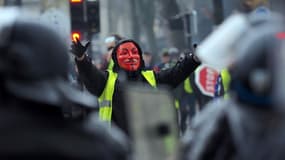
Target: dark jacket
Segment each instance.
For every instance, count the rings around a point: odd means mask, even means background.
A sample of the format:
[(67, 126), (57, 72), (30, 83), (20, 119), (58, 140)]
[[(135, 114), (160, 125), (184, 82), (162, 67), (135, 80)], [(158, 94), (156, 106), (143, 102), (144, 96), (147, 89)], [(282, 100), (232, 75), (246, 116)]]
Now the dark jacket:
[(0, 113), (0, 139), (1, 143), (0, 148), (0, 159), (75, 159), (98, 159), (117, 160), (126, 159), (127, 154), (127, 150), (118, 143), (109, 135), (105, 133), (98, 124), (94, 129), (88, 129), (78, 122), (70, 121), (65, 120), (62, 114), (61, 106), (57, 106), (20, 99), (16, 97), (8, 96), (10, 97), (6, 97), (5, 102), (1, 102)]
[[(146, 79), (140, 74), (141, 70), (144, 70), (144, 63), (142, 59), (142, 53), (140, 48), (134, 41), (130, 40), (123, 40), (118, 43), (114, 49), (112, 55), (115, 64), (113, 70), (113, 71), (119, 73), (118, 78), (115, 83), (115, 89), (113, 99), (113, 107), (112, 120), (116, 125), (122, 129), (128, 134), (127, 126), (126, 113), (124, 105), (120, 105), (122, 100), (122, 86), (121, 79), (125, 79), (128, 81), (142, 82), (147, 83)], [(167, 85), (172, 88), (176, 87), (182, 82), (198, 67), (200, 63), (194, 61), (192, 56), (190, 55), (176, 63), (175, 67), (160, 72), (155, 74), (157, 85)], [(78, 65), (79, 73), (87, 89), (92, 93), (99, 97), (103, 91), (105, 87), (108, 76), (108, 72), (99, 70), (91, 63), (91, 59), (89, 57), (85, 57), (85, 59), (81, 61), (76, 61), (77, 65)], [(128, 41), (135, 43), (138, 47), (141, 58), (141, 65), (138, 71), (134, 72), (127, 72), (120, 69), (117, 62), (116, 55), (115, 57), (116, 52), (115, 52), (119, 45)]]
[(285, 144), (284, 136), (285, 130), (285, 125), (284, 113), (273, 110), (271, 106), (267, 106), (267, 108), (262, 108), (259, 106), (255, 106), (244, 104), (234, 99), (218, 99), (209, 103), (208, 103), (204, 110), (203, 110), (192, 120), (191, 128), (187, 131), (183, 140), (184, 144), (183, 149), (183, 160), (213, 160), (211, 159), (227, 160), (280, 160), (285, 158), (284, 148)]

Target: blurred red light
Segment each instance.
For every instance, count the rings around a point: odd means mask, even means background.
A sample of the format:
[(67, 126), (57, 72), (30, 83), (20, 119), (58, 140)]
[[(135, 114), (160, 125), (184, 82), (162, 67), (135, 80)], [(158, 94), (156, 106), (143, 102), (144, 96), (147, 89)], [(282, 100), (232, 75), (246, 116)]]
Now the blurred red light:
[(72, 40), (75, 41), (76, 41), (76, 38), (80, 40), (81, 36), (80, 32), (72, 32)]
[(71, 3), (81, 3), (83, 1), (81, 0), (70, 0)]
[(285, 39), (285, 32), (280, 32), (276, 34), (276, 37), (279, 39), (283, 39), (281, 40)]

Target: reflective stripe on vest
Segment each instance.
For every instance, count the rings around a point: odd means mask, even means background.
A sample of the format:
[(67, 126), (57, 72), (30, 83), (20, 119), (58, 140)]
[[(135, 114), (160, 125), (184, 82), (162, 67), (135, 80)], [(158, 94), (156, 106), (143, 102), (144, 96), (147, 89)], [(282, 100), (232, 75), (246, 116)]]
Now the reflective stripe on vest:
[[(107, 70), (109, 74), (108, 77), (108, 81), (107, 79), (106, 85), (102, 93), (99, 98), (99, 107), (100, 105), (99, 114), (99, 118), (102, 122), (103, 121), (111, 122), (112, 116), (112, 103), (115, 86), (115, 82), (117, 78), (117, 73), (116, 73), (111, 70)], [(153, 71), (142, 71), (141, 73), (143, 76), (151, 86), (155, 88), (156, 86), (156, 80)]]
[(112, 99), (115, 87), (114, 87), (116, 79), (117, 79), (117, 73), (110, 71), (112, 70), (106, 70), (109, 72), (108, 79), (106, 83), (105, 89), (103, 91), (98, 100), (99, 102), (100, 109), (99, 110), (99, 119), (103, 121), (111, 121), (112, 113)]

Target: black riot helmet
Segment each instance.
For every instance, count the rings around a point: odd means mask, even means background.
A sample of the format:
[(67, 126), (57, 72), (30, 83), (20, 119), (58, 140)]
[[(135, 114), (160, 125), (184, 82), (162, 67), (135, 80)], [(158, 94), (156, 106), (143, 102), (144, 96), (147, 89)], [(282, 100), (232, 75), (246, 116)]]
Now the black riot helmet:
[[(19, 19), (19, 14), (14, 10), (1, 10), (0, 25), (0, 38), (1, 36), (0, 45), (0, 75), (3, 82), (3, 87), (7, 93), (20, 98), (55, 105), (61, 105), (69, 101), (87, 106), (96, 106), (96, 100), (94, 97), (86, 96), (70, 87), (65, 80), (67, 78), (69, 62), (67, 45), (63, 42), (61, 37), (58, 36), (56, 32), (44, 25), (28, 20)], [(4, 15), (10, 17), (7, 21)]]
[(279, 48), (282, 42), (278, 38), (278, 33), (282, 32), (284, 23), (283, 24), (282, 18), (277, 15), (271, 14), (273, 15), (264, 17), (254, 16), (248, 18), (251, 23), (251, 27), (249, 29), (239, 41), (238, 49), (237, 50), (238, 58), (236, 62), (231, 66), (230, 71), (232, 79), (230, 87), (235, 94), (239, 102), (247, 104), (254, 106), (266, 106), (268, 107), (273, 106), (273, 89), (275, 80), (274, 79), (274, 73), (275, 68), (274, 64), (276, 59), (276, 55), (280, 53)]

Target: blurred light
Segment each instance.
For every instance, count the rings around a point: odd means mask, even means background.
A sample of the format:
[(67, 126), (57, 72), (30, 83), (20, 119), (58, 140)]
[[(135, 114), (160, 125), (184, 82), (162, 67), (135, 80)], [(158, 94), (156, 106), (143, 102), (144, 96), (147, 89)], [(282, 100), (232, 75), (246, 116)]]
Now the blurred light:
[(71, 3), (81, 3), (83, 1), (81, 0), (70, 0)]
[(276, 34), (276, 37), (279, 39), (283, 39), (281, 40), (285, 39), (285, 32), (280, 32)]
[(80, 40), (81, 36), (80, 32), (72, 32), (72, 40), (75, 41), (76, 41), (76, 38)]
[(113, 36), (109, 36), (111, 37), (107, 37), (105, 40), (105, 43), (110, 43), (115, 41), (115, 37)]

